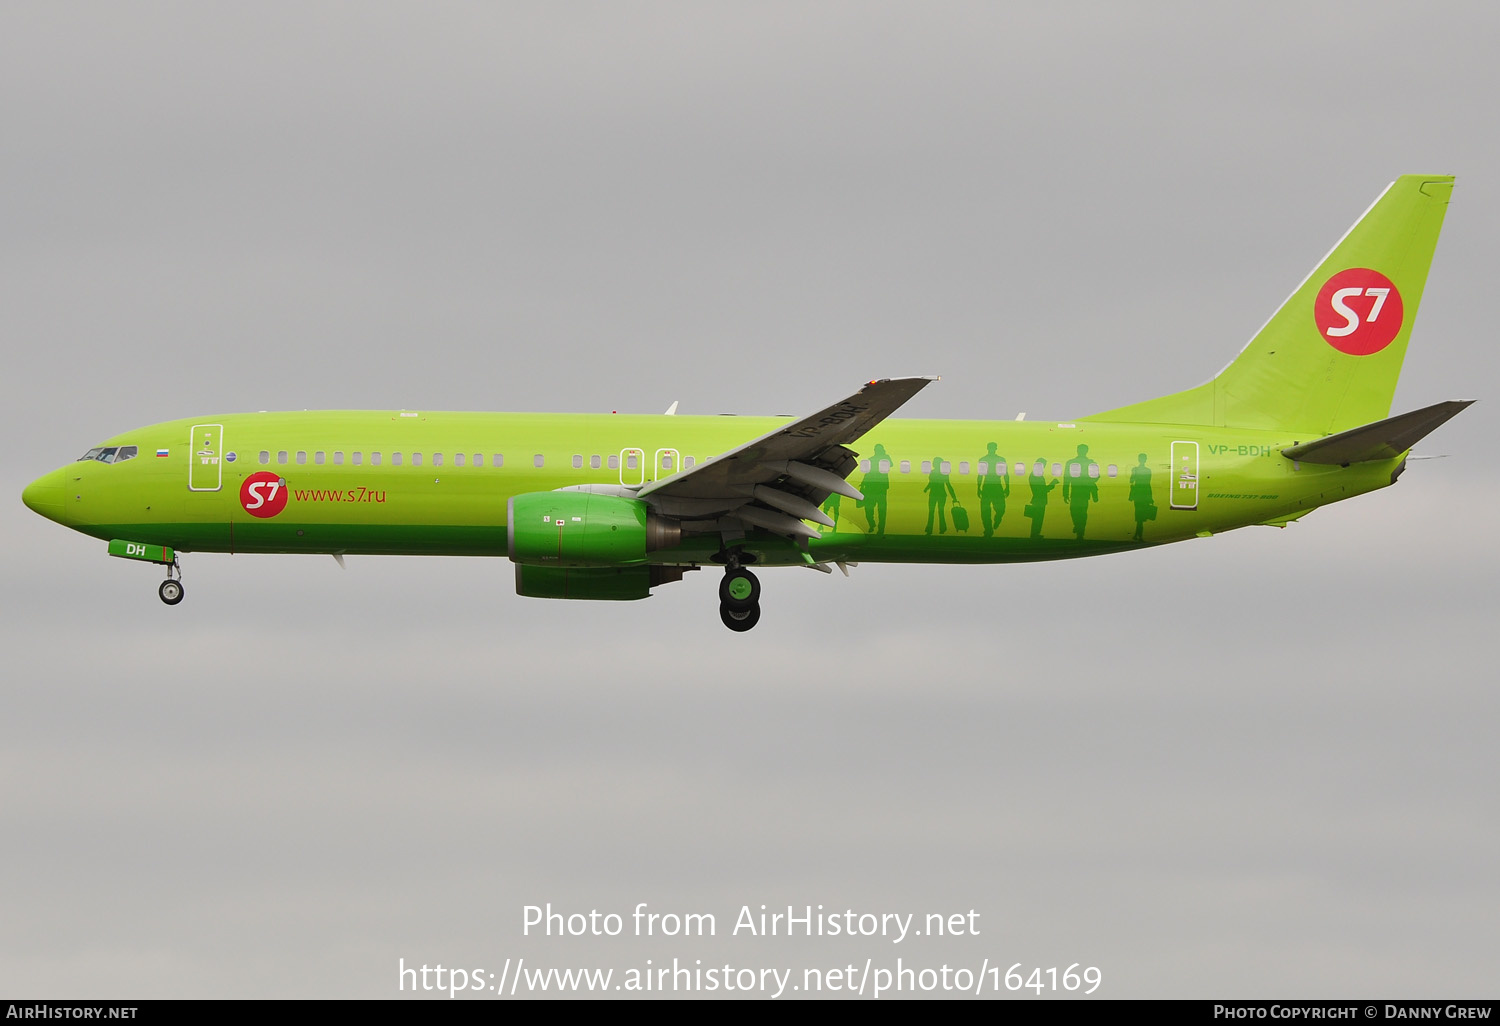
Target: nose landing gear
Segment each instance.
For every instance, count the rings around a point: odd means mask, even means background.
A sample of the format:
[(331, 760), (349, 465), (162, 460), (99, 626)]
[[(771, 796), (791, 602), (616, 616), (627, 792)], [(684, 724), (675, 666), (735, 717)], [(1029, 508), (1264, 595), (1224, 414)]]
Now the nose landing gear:
[[(158, 593), (162, 602), (170, 606), (174, 606), (182, 601), (185, 593), (181, 581), (181, 572), (180, 565), (174, 556), (173, 562), (167, 564), (167, 579), (159, 585)], [(172, 577), (175, 570), (176, 578)]]

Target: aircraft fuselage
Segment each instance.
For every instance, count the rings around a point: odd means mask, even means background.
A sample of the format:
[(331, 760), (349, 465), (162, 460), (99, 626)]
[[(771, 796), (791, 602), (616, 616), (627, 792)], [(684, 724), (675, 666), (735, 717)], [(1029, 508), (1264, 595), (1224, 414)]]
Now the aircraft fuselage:
[[(101, 540), (126, 539), (188, 552), (506, 555), (506, 500), (516, 495), (590, 484), (633, 487), (656, 481), (787, 423), (787, 418), (329, 411), (200, 417), (152, 425), (108, 440), (103, 447), (136, 447), (137, 456), (114, 464), (82, 459), (44, 477), (27, 490), (27, 503), (50, 518)], [(1285, 518), (1392, 483), (1400, 458), (1342, 467), (1294, 463), (1280, 451), (1305, 439), (1296, 434), (1202, 427), (1103, 423), (890, 419), (852, 446), (862, 459), (848, 479), (866, 498), (830, 497), (821, 508), (836, 524), (808, 546), (816, 560), (988, 563), (1066, 558), (1172, 541)], [(651, 563), (704, 564), (721, 545), (718, 535), (689, 535), (676, 547), (651, 554)], [(746, 542), (763, 565), (805, 562), (791, 541), (770, 537)]]

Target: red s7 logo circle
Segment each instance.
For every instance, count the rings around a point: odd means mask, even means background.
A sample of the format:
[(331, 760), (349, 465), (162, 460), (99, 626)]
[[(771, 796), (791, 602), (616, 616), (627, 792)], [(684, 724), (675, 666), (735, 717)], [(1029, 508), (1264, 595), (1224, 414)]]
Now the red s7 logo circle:
[(240, 502), (245, 511), (255, 518), (271, 518), (283, 511), (287, 504), (288, 495), (285, 480), (275, 473), (268, 471), (261, 471), (248, 476), (242, 483), (239, 493)]
[(1362, 356), (1380, 352), (1395, 339), (1403, 324), (1404, 310), (1400, 293), (1385, 275), (1367, 268), (1351, 268), (1339, 272), (1328, 279), (1319, 292), (1314, 302), (1314, 318), (1320, 333), (1331, 346), (1347, 355)]

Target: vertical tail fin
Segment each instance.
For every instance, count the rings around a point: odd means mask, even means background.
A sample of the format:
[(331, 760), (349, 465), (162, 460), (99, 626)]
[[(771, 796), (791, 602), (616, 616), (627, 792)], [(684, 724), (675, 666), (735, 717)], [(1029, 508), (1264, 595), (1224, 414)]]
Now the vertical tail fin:
[(1290, 429), (1323, 435), (1387, 418), (1453, 183), (1452, 176), (1406, 175), (1393, 182), (1218, 377), (1196, 388), (1095, 415), (1094, 419), (1126, 422), (1196, 424), (1262, 429)]

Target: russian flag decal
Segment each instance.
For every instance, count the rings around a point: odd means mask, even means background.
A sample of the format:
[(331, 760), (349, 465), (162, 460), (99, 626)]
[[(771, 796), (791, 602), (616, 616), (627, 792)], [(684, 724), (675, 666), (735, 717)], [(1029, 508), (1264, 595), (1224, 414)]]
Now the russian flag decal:
[(169, 449), (165, 448), (160, 448), (156, 450), (156, 456), (160, 458), (161, 457), (169, 457)]

